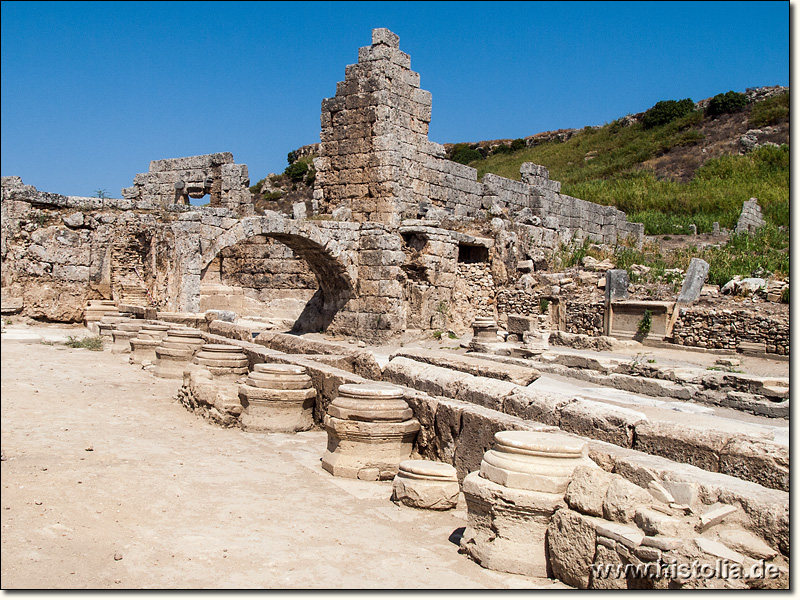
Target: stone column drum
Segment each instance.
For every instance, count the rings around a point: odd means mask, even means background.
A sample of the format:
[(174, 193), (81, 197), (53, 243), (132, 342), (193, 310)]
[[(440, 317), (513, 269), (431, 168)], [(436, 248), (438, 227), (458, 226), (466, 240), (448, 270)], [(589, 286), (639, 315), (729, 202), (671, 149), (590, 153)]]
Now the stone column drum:
[(548, 577), (545, 536), (550, 519), (557, 508), (562, 505), (567, 486), (576, 467), (583, 464), (597, 466), (587, 457), (588, 447), (582, 440), (557, 433), (521, 431), (503, 431), (495, 434), (495, 445), (485, 453), (479, 471), (471, 472), (464, 480), (462, 486), (468, 508), (468, 525), (461, 539), (461, 548), (474, 560), (487, 569), (538, 577)]
[(113, 328), (111, 333), (112, 339), (112, 353), (131, 353), (130, 340), (136, 337), (139, 330), (146, 326), (142, 320), (131, 320), (119, 323)]
[(448, 510), (453, 508), (457, 505), (460, 488), (455, 467), (448, 464), (426, 460), (408, 460), (400, 463), (398, 472), (393, 481), (393, 491), (391, 499), (410, 507), (433, 510)]
[(313, 409), (317, 394), (307, 373), (305, 367), (293, 365), (264, 363), (255, 365), (244, 384), (239, 386), (239, 398), (243, 407), (241, 419), (242, 428), (246, 431), (255, 432), (289, 432), (306, 431), (313, 427)]
[(175, 379), (182, 379), (185, 368), (192, 359), (195, 353), (205, 342), (201, 332), (195, 329), (187, 328), (170, 329), (167, 336), (155, 350), (156, 357), (154, 375), (162, 378)]
[(131, 354), (130, 361), (136, 364), (142, 364), (143, 360), (155, 361), (155, 349), (168, 334), (169, 327), (165, 325), (153, 324), (148, 324), (139, 330), (136, 337), (130, 340)]
[(95, 323), (98, 335), (108, 339), (112, 339), (112, 331), (117, 325), (128, 320), (128, 318), (120, 313), (113, 316), (107, 315), (103, 316), (100, 320)]
[(249, 362), (243, 350), (237, 346), (225, 344), (204, 344), (194, 358), (191, 363), (203, 366), (213, 375), (217, 377), (236, 378), (240, 375), (248, 373)]
[(413, 413), (403, 398), (403, 390), (393, 386), (378, 384), (344, 384), (339, 387), (338, 396), (330, 405), (323, 423), (328, 434), (328, 445), (322, 460), (322, 467), (333, 475), (372, 481), (392, 479), (397, 473), (401, 462), (410, 458), (414, 440), (420, 428), (419, 422), (413, 418)]

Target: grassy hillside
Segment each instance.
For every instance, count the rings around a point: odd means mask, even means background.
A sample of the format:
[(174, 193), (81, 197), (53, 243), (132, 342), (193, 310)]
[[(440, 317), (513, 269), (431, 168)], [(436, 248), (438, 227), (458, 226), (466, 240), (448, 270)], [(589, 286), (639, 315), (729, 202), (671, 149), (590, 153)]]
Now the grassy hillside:
[[(785, 139), (788, 139), (789, 92), (721, 114), (711, 115), (707, 111), (693, 110), (662, 125), (646, 128), (641, 121), (630, 124), (630, 119), (622, 119), (598, 128), (587, 127), (565, 142), (552, 141), (534, 147), (496, 153), (468, 164), (478, 169), (479, 178), (488, 172), (519, 180), (519, 166), (526, 161), (548, 167), (552, 179), (562, 181), (562, 193), (605, 205), (613, 205), (626, 212), (630, 221), (643, 222), (648, 235), (686, 233), (690, 224), (696, 224), (699, 232), (710, 232), (714, 221), (719, 222), (721, 227), (734, 228), (743, 202), (752, 197), (757, 197), (768, 222), (775, 226), (789, 226), (789, 145), (761, 147), (746, 155), (728, 154), (705, 160), (705, 146), (720, 147), (720, 137), (728, 136), (726, 151), (738, 151), (738, 138), (746, 129), (774, 125), (785, 126)], [(662, 168), (656, 171), (649, 163), (657, 160), (667, 165), (672, 160), (676, 172), (690, 172), (692, 176), (685, 181)], [(690, 155), (699, 167), (686, 168)]]

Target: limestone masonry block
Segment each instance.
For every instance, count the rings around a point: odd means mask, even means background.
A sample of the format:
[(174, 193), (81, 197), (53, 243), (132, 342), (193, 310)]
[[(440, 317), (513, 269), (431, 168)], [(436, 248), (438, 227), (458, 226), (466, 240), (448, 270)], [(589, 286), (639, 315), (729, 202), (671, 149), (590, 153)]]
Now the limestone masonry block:
[(448, 510), (456, 507), (460, 490), (456, 470), (453, 466), (443, 463), (426, 460), (408, 460), (400, 463), (398, 472), (393, 481), (393, 487), (392, 500), (416, 508), (435, 510)]

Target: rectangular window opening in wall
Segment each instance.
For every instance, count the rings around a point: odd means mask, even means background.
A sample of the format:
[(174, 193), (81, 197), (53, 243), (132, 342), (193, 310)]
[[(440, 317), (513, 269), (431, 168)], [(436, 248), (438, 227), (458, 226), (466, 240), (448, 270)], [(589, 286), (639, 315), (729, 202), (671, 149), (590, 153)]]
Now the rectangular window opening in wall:
[(459, 244), (458, 249), (458, 263), (489, 263), (489, 250), (487, 247), (474, 245)]

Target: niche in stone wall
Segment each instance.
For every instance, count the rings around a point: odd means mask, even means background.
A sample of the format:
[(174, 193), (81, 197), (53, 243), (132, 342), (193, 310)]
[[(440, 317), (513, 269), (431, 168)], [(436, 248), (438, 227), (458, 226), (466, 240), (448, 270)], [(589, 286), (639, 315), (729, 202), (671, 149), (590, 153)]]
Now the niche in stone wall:
[(200, 296), (200, 311), (216, 309), (234, 311), (240, 318), (257, 317), (285, 322), (289, 326), (295, 322), (319, 287), (317, 280), (306, 261), (300, 258), (286, 245), (265, 236), (257, 236), (223, 249), (202, 273)]
[(458, 248), (458, 262), (461, 263), (471, 264), (478, 263), (489, 263), (489, 249), (484, 246), (459, 243)]

